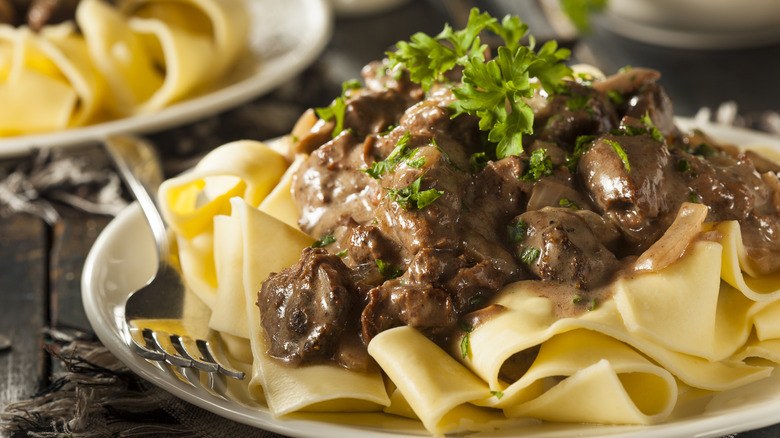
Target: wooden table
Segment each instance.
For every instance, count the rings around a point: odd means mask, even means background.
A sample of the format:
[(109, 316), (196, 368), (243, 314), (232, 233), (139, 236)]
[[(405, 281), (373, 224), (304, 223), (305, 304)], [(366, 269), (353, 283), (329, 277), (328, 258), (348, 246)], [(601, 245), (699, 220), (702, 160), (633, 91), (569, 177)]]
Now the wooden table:
[[(23, 213), (0, 217), (0, 333), (12, 338), (12, 349), (0, 353), (0, 401), (9, 402), (27, 398), (48, 384), (59, 365), (42, 348), (47, 339), (46, 327), (91, 331), (80, 300), (80, 280), (84, 260), (95, 238), (112, 218), (55, 204), (60, 217), (56, 224), (49, 224), (39, 217)], [(379, 16), (337, 19), (332, 40), (323, 54), (310, 68), (272, 93), (227, 112), (186, 126), (150, 135), (149, 139), (159, 147), (168, 176), (178, 173), (207, 151), (225, 142), (241, 138), (268, 139), (289, 132), (297, 116), (306, 108), (326, 105), (339, 93), (342, 81), (358, 77), (360, 66), (378, 57), (394, 43), (418, 31), (436, 35), (448, 18), (440, 1), (410, 2), (397, 9)], [(750, 114), (779, 109), (780, 46), (721, 52), (686, 51), (645, 45), (614, 35), (603, 29), (596, 29), (595, 33), (584, 39), (576, 53), (585, 53), (584, 60), (596, 63), (608, 72), (624, 65), (655, 67), (664, 72), (662, 82), (674, 99), (678, 114), (690, 116), (701, 106), (715, 107), (723, 101), (735, 100), (740, 108)], [(0, 168), (10, 170), (29, 165), (29, 157), (0, 159)], [(780, 426), (738, 434), (742, 437), (778, 436)], [(98, 148), (88, 148), (84, 154), (103, 154)], [(505, 2), (485, 2), (491, 7)]]

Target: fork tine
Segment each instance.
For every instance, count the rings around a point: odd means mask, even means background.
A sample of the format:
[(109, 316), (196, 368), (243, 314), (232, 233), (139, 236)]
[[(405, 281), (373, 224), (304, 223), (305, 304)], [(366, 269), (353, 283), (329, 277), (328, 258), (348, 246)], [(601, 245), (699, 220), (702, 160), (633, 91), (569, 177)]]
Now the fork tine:
[(217, 360), (214, 353), (210, 342), (201, 339), (197, 339), (196, 343), (204, 358), (208, 361), (217, 364), (219, 368), (219, 373), (240, 380), (244, 379), (245, 373), (237, 370), (229, 366), (224, 365)]
[(162, 331), (153, 331), (153, 339), (154, 337), (156, 347), (165, 353), (165, 361), (173, 365), (181, 367), (193, 367), (193, 362), (192, 360), (180, 355), (176, 349), (171, 339), (176, 335), (171, 335), (170, 333)]
[(140, 356), (153, 361), (160, 361), (164, 360), (165, 355), (157, 350), (151, 331), (147, 329), (129, 328), (128, 330), (130, 334), (134, 351)]
[(174, 346), (180, 354), (191, 359), (193, 367), (209, 372), (218, 372), (219, 366), (217, 363), (213, 362), (204, 361), (200, 354), (200, 352), (195, 341), (186, 336), (172, 335), (171, 339)]

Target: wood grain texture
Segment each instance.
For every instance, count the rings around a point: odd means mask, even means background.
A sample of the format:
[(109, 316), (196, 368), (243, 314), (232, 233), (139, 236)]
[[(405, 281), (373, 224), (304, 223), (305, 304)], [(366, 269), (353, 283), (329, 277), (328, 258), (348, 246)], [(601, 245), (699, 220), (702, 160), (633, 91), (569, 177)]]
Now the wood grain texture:
[(59, 208), (61, 219), (53, 228), (52, 239), (50, 277), (50, 300), (51, 326), (55, 328), (76, 329), (82, 331), (91, 331), (90, 325), (85, 314), (81, 298), (81, 278), (85, 259), (98, 235), (112, 218), (108, 216), (96, 215), (64, 208)]
[(0, 353), (0, 402), (10, 402), (26, 398), (33, 394), (48, 383), (49, 364), (47, 356), (43, 349), (43, 336), (41, 331), (48, 318), (47, 292), (48, 288), (48, 262), (49, 234), (47, 225), (39, 218), (25, 214), (19, 214), (6, 218), (0, 218), (0, 264), (14, 269), (0, 269), (0, 332), (12, 340), (12, 348)]

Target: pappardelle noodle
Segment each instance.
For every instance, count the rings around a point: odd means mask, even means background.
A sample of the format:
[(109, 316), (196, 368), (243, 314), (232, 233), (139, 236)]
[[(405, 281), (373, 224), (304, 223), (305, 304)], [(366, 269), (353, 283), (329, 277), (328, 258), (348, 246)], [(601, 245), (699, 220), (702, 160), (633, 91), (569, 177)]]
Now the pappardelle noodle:
[(248, 23), (244, 0), (130, 0), (26, 1), (0, 0), (0, 100), (4, 103), (0, 109), (0, 137), (52, 132), (160, 110), (174, 103), (207, 91), (226, 76), (246, 50)]
[[(234, 360), (252, 364), (250, 392), (277, 416), (300, 412), (376, 412), (416, 419), (433, 435), (511, 427), (515, 419), (616, 424), (655, 424), (670, 418), (681, 393), (724, 391), (766, 378), (780, 361), (780, 244), (775, 237), (780, 230), (780, 165), (768, 157), (718, 142), (701, 132), (682, 132), (674, 122), (671, 103), (653, 70), (630, 68), (607, 77), (589, 66), (566, 66), (569, 53), (553, 44), (521, 44), (528, 27), (516, 16), (499, 21), (474, 9), (465, 30), (446, 28), (436, 37), (418, 34), (362, 71), (363, 81), (348, 82), (331, 105), (304, 113), (290, 136), (271, 145), (249, 140), (226, 144), (206, 155), (192, 171), (164, 182), (159, 197), (178, 246), (178, 262), (192, 291), (212, 308), (211, 327), (221, 333)], [(480, 40), (480, 32), (491, 32), (504, 40), (504, 46), (489, 50)]]

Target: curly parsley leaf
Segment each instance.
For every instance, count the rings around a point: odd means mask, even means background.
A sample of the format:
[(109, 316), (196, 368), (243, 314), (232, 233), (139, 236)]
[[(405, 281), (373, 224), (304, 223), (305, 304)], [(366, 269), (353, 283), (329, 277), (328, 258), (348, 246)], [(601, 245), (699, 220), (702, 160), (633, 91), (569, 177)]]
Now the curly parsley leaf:
[(322, 248), (335, 242), (336, 240), (333, 230), (328, 233), (328, 234), (324, 235), (319, 239), (311, 244), (311, 248)]
[(626, 153), (622, 147), (619, 143), (613, 140), (604, 140), (607, 144), (611, 146), (623, 163), (625, 167), (627, 172), (630, 172), (630, 164)]
[(333, 139), (342, 132), (346, 109), (346, 99), (348, 91), (361, 88), (362, 86), (358, 79), (346, 80), (342, 85), (342, 95), (338, 97), (327, 107), (315, 108), (316, 115), (325, 121), (335, 120), (335, 125), (332, 134)]
[(487, 165), (490, 161), (486, 153), (482, 152), (473, 153), (469, 158), (470, 167), (472, 172), (475, 173), (482, 171)]
[(411, 134), (407, 131), (397, 143), (395, 148), (385, 160), (374, 162), (368, 169), (359, 169), (378, 181), (385, 173), (392, 173), (397, 165), (404, 162), (410, 166), (416, 168), (420, 168), (424, 166), (426, 161), (424, 156), (415, 158), (418, 149), (409, 150), (408, 143)]
[(331, 104), (330, 106), (315, 109), (316, 114), (322, 119), (328, 121), (335, 119), (335, 125), (332, 134), (333, 139), (340, 134), (343, 130), (344, 116), (345, 118), (346, 103), (343, 97), (337, 97)]
[(573, 201), (566, 198), (561, 198), (558, 203), (560, 207), (572, 209), (570, 210), (580, 210), (581, 208), (577, 203)]
[(572, 154), (567, 156), (565, 165), (571, 173), (575, 173), (579, 162), (584, 152), (588, 150), (593, 144), (593, 141), (597, 138), (592, 135), (582, 135), (577, 137), (574, 150)]
[(550, 157), (546, 155), (547, 149), (541, 148), (534, 151), (529, 158), (528, 165), (524, 173), (520, 178), (521, 180), (535, 182), (545, 176), (549, 176), (553, 174), (553, 165)]
[(463, 338), (461, 340), (460, 345), (461, 353), (463, 358), (469, 357), (471, 355), (470, 344), (470, 333), (474, 331), (473, 327), (465, 323), (461, 322), (460, 327), (464, 334)]
[(522, 218), (519, 218), (506, 227), (508, 232), (510, 242), (514, 244), (522, 242), (525, 238), (527, 230), (527, 225)]
[(650, 136), (655, 140), (659, 142), (663, 142), (665, 140), (663, 135), (653, 122), (648, 112), (644, 112), (646, 113), (639, 119), (648, 129)]
[[(437, 81), (441, 81), (444, 73), (472, 58), (476, 58), (484, 61), (484, 53), (488, 46), (482, 44), (478, 35), (487, 26), (495, 22), (495, 18), (486, 13), (481, 14), (476, 8), (471, 10), (466, 28), (455, 32), (448, 23), (439, 35), (432, 37), (421, 32), (414, 34), (408, 42), (402, 41), (398, 42), (396, 51), (387, 53), (393, 67), (401, 63), (410, 71), (410, 80), (421, 84), (422, 88), (427, 91)], [(442, 40), (447, 41), (448, 45), (442, 44)]]
[(420, 188), (423, 178), (421, 175), (410, 185), (402, 189), (385, 188), (388, 192), (392, 200), (397, 203), (406, 210), (423, 209), (432, 203), (441, 196), (445, 192), (433, 189), (421, 191)]
[(387, 263), (377, 258), (375, 261), (380, 273), (384, 278), (388, 279), (392, 279), (400, 277), (403, 273), (403, 270), (400, 269), (389, 263)]
[(532, 246), (528, 246), (523, 249), (520, 257), (522, 262), (529, 265), (536, 261), (540, 254), (540, 250)]
[[(532, 109), (524, 99), (532, 97), (540, 85), (548, 94), (558, 92), (564, 88), (562, 78), (571, 75), (571, 69), (563, 63), (570, 55), (570, 50), (559, 48), (555, 42), (547, 42), (538, 52), (534, 51), (535, 40), (529, 36), (531, 44), (525, 47), (519, 41), (528, 33), (528, 27), (520, 18), (508, 16), (500, 22), (475, 8), (471, 10), (466, 29), (455, 31), (448, 25), (434, 38), (421, 33), (413, 35), (410, 42), (398, 42), (396, 51), (387, 53), (394, 66), (402, 63), (409, 71), (411, 80), (420, 84), (426, 91), (437, 81), (441, 81), (444, 73), (456, 66), (463, 66), (463, 73), (460, 86), (452, 90), (457, 100), (450, 105), (454, 117), (464, 113), (478, 116), (480, 129), (488, 132), (488, 140), (496, 145), (496, 156), (500, 159), (523, 152), (522, 135), (532, 133), (534, 116)], [(478, 35), (484, 30), (490, 30), (504, 40), (505, 45), (498, 48), (496, 58), (486, 61), (485, 54), (486, 46), (482, 45)], [(530, 81), (535, 77), (539, 82)]]

